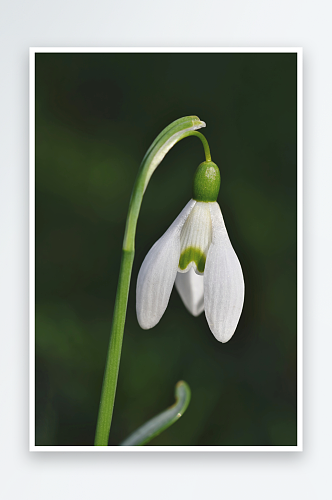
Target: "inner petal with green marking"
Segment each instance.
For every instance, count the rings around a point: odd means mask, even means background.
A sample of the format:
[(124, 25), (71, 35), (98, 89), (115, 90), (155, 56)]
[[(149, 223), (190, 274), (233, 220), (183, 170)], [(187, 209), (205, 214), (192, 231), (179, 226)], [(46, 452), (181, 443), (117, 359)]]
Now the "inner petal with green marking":
[(198, 272), (202, 274), (204, 271), (205, 266), (206, 258), (205, 254), (198, 248), (192, 247), (187, 247), (181, 254), (179, 262), (179, 266), (181, 270), (187, 270), (188, 265), (192, 262), (195, 263)]
[(197, 274), (203, 274), (204, 272), (207, 253), (212, 240), (212, 226), (209, 205), (209, 203), (203, 202), (197, 202), (188, 217), (182, 229), (180, 236), (180, 242), (181, 248), (178, 269), (179, 272), (187, 272), (192, 266)]

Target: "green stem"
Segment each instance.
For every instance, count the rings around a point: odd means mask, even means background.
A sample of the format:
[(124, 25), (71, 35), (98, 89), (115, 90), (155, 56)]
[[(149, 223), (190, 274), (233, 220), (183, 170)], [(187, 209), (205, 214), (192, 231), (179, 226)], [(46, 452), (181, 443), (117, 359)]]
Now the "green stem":
[(96, 433), (95, 438), (95, 446), (107, 446), (109, 435), (114, 403), (120, 361), (125, 321), (130, 282), (131, 275), (134, 256), (134, 251), (129, 251), (123, 250), (119, 276), (118, 286), (113, 316), (110, 341), (108, 351), (104, 376)]
[(204, 136), (194, 130), (206, 125), (195, 116), (189, 116), (177, 120), (164, 129), (151, 145), (142, 161), (134, 186), (129, 207), (123, 244), (123, 251), (112, 324), (110, 340), (104, 375), (94, 446), (107, 446), (112, 418), (120, 360), (128, 298), (130, 281), (134, 256), (136, 227), (143, 196), (151, 176), (169, 150), (179, 141), (191, 135), (199, 137), (203, 144), (207, 162), (211, 160), (209, 146)]
[(209, 145), (204, 135), (199, 132), (193, 131), (192, 131), (184, 134), (182, 138), (181, 136), (181, 140), (185, 138), (185, 137), (194, 136), (198, 137), (201, 141), (203, 145), (204, 149), (205, 156), (206, 158), (206, 162), (210, 162), (211, 160), (211, 155)]

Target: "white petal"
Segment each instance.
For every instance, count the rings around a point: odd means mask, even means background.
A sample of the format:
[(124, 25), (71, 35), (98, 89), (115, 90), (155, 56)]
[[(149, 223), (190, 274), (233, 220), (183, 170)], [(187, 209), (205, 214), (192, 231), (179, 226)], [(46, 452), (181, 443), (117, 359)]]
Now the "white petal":
[(176, 276), (180, 253), (180, 233), (184, 223), (190, 213), (196, 202), (191, 199), (180, 214), (166, 232), (152, 247), (145, 258), (138, 274), (136, 294), (136, 307), (138, 322), (143, 329), (148, 329), (153, 327), (159, 322), (167, 307)]
[(203, 274), (207, 255), (212, 239), (212, 228), (209, 204), (204, 202), (197, 202), (187, 219), (182, 229), (180, 237), (181, 251), (178, 272), (186, 272), (193, 267), (197, 274)]
[(227, 342), (233, 335), (237, 326), (242, 310), (244, 299), (244, 282), (243, 275), (240, 263), (229, 239), (218, 202), (209, 203), (212, 223), (212, 242), (208, 254), (205, 268), (204, 279), (204, 293), (205, 313), (210, 329), (218, 341)]
[(196, 274), (192, 267), (187, 273), (177, 273), (175, 284), (178, 292), (184, 304), (189, 311), (192, 315), (197, 316), (203, 312), (204, 308), (204, 277)]

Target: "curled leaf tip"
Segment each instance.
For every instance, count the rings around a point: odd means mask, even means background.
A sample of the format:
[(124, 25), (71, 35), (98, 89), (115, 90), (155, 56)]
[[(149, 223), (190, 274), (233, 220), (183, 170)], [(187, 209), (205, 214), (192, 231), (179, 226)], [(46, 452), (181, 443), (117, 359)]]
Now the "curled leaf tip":
[(120, 444), (120, 446), (139, 446), (147, 444), (151, 440), (178, 420), (185, 412), (190, 402), (191, 392), (187, 383), (183, 381), (179, 381), (175, 387), (175, 395), (176, 399), (175, 404), (144, 424)]

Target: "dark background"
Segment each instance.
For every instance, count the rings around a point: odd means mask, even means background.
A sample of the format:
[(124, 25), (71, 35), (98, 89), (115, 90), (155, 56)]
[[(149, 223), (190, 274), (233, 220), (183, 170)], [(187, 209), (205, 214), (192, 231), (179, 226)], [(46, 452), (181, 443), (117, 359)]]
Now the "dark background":
[(207, 128), (201, 130), (209, 141), (213, 161), (220, 167), (222, 182), (218, 199), (231, 240), (243, 268), (246, 290), (244, 309), (237, 329), (231, 341), (225, 344), (218, 343), (210, 332), (204, 313), (196, 319), (187, 312), (174, 289), (164, 317), (154, 329), (145, 331), (138, 326), (135, 311), (135, 289), (138, 270), (148, 250), (165, 231), (190, 198), (193, 173), (205, 156), (200, 141), (192, 137), (179, 142), (168, 154), (152, 177), (144, 198), (137, 228), (136, 249), (110, 444), (116, 445), (141, 424), (173, 403), (175, 382), (184, 378), (192, 389), (192, 400), (185, 415), (174, 425), (154, 440), (150, 445), (296, 445), (296, 54), (36, 54), (36, 445), (93, 445), (94, 434), (116, 289), (126, 215), (132, 187), (142, 157), (153, 140), (164, 127), (180, 116), (195, 114), (207, 123)]

